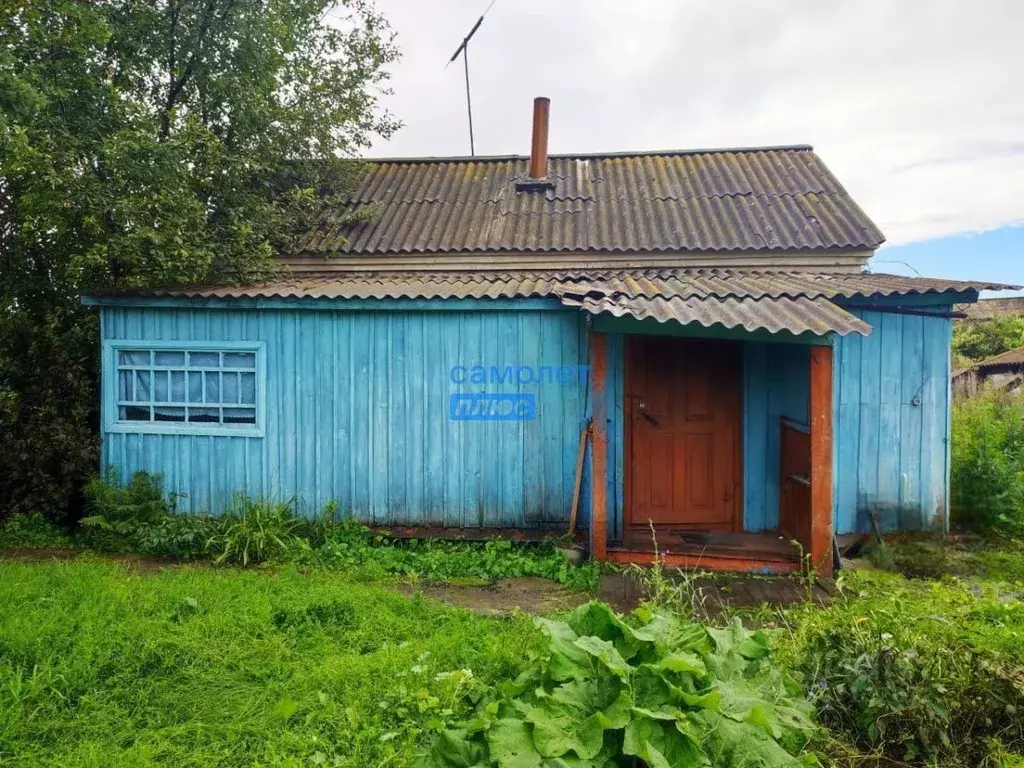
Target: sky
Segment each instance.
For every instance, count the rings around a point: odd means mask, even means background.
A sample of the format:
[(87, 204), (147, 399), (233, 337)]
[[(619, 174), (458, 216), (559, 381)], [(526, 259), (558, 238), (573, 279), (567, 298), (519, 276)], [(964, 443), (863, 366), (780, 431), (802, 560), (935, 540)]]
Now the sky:
[[(1012, 0), (629, 0), (496, 0), (469, 47), (476, 154), (529, 154), (532, 97), (551, 97), (550, 152), (558, 153), (811, 144), (887, 237), (872, 266), (873, 271), (1024, 283), (1024, 1)], [(491, 0), (376, 0), (395, 31), (404, 59), (393, 67), (392, 90), (381, 102), (405, 124), (392, 139), (376, 143), (370, 156), (468, 155), (469, 145), (462, 59), (446, 67), (449, 58)]]

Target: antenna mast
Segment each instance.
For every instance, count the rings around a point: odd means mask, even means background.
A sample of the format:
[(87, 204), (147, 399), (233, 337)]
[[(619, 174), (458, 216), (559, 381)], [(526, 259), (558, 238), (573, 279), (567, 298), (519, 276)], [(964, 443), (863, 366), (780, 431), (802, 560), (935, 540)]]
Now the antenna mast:
[(450, 59), (446, 67), (456, 60), (461, 52), (464, 62), (465, 82), (466, 86), (467, 108), (471, 156), (475, 156), (475, 149), (471, 101), (470, 84), (468, 62), (468, 44), (470, 40), (480, 27), (487, 13), (497, 0), (492, 0), (488, 6), (465, 37)]

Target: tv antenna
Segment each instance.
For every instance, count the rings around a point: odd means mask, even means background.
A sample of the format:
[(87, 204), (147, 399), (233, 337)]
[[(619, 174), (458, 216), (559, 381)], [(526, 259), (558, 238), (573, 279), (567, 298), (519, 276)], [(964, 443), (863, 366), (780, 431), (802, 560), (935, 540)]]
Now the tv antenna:
[(470, 84), (468, 64), (468, 44), (470, 40), (480, 27), (486, 15), (493, 6), (497, 0), (492, 0), (465, 37), (450, 59), (445, 68), (455, 61), (461, 53), (463, 57), (464, 64), (469, 132), (471, 151), (471, 156), (475, 156), (475, 150), (472, 113), (471, 105)]

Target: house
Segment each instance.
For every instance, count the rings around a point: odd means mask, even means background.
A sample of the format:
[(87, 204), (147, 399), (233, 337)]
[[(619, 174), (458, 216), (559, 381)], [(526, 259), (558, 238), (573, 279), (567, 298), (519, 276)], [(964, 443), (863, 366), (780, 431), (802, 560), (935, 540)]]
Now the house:
[[(954, 399), (964, 399), (976, 396), (989, 388), (1015, 393), (1020, 392), (1024, 383), (1024, 347), (1005, 351), (956, 370), (952, 373), (952, 392)], [(967, 325), (973, 324), (983, 329), (986, 322), (1002, 318), (1010, 318), (1024, 314), (1024, 295), (1004, 298), (984, 298), (973, 304), (957, 305), (958, 318), (955, 323)], [(993, 335), (991, 329), (985, 334)]]
[(785, 573), (801, 567), (794, 538), (822, 571), (831, 569), (834, 534), (867, 529), (871, 512), (889, 530), (947, 528), (950, 339), (953, 304), (974, 302), (987, 284), (866, 273), (863, 269), (883, 236), (809, 146), (548, 156), (546, 99), (535, 102), (531, 156), (374, 160), (349, 206), (371, 205), (372, 219), (343, 225), (334, 210), (285, 262), (289, 274), (277, 283), (244, 287), (204, 286), (84, 297), (102, 314), (102, 462), (122, 470), (160, 472), (184, 510), (223, 512), (236, 491), (292, 500), (309, 515), (330, 501), (369, 524), (416, 532), (565, 533), (579, 488), (579, 523), (594, 558), (623, 562), (652, 561), (651, 525), (669, 564)]
[(953, 399), (964, 399), (976, 396), (988, 388), (992, 388), (1011, 393), (1019, 393), (1024, 385), (1024, 346), (987, 358), (968, 367), (954, 372), (952, 378)]
[(1024, 314), (1024, 296), (1015, 296), (1002, 298), (984, 298), (973, 304), (958, 305), (956, 309), (964, 314), (963, 322), (983, 321), (998, 317), (1004, 317)]

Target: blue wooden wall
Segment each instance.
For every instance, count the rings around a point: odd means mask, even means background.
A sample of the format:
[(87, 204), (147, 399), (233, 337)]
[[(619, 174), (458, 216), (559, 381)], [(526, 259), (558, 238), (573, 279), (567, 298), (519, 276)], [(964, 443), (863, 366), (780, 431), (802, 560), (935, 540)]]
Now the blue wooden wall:
[[(120, 468), (124, 477), (139, 469), (163, 473), (167, 488), (185, 495), (180, 506), (190, 511), (224, 511), (235, 491), (295, 501), (307, 515), (331, 501), (372, 524), (483, 527), (562, 528), (569, 514), (579, 430), (592, 409), (584, 384), (456, 384), (448, 376), (452, 366), (584, 366), (588, 361), (586, 318), (582, 314), (525, 304), (447, 311), (438, 303), (404, 303), (408, 310), (373, 311), (373, 302), (362, 302), (359, 311), (334, 311), (330, 303), (303, 310), (285, 305), (232, 309), (197, 306), (107, 307), (102, 309), (105, 340), (258, 341), (266, 342), (267, 399), (264, 437), (104, 433), (103, 462)], [(947, 520), (950, 319), (853, 310), (874, 328), (870, 336), (849, 335), (835, 340), (835, 526), (839, 533), (868, 529), (868, 510), (876, 510), (883, 525), (893, 529), (943, 528)], [(747, 530), (770, 530), (778, 524), (779, 427), (781, 418), (808, 422), (808, 340), (792, 337), (786, 342), (751, 340), (744, 342), (744, 525)], [(609, 531), (621, 535), (624, 491), (623, 416), (625, 335), (608, 327)], [(448, 394), (473, 391), (537, 393), (539, 417), (530, 421), (451, 421), (448, 411)], [(585, 525), (589, 508), (589, 461), (580, 512)], [(932, 299), (931, 311), (949, 311)]]
[[(870, 530), (869, 511), (874, 511), (883, 527), (892, 530), (945, 530), (948, 525), (948, 446), (950, 407), (949, 381), (952, 322), (948, 317), (931, 317), (852, 309), (853, 313), (873, 326), (871, 336), (847, 335), (836, 342), (834, 356), (835, 530), (840, 533)], [(933, 298), (931, 306), (922, 303), (916, 308), (948, 314), (949, 303), (937, 304)]]
[(780, 448), (781, 426), (783, 417), (801, 424), (809, 423), (809, 347), (805, 345), (784, 344), (746, 343), (744, 351), (744, 488), (745, 492), (744, 529), (750, 531), (772, 530), (777, 527), (780, 490)]
[[(232, 341), (266, 341), (267, 400), (265, 437), (105, 433), (102, 460), (121, 469), (123, 478), (138, 470), (164, 473), (166, 489), (185, 494), (180, 506), (189, 511), (224, 511), (236, 490), (279, 499), (294, 499), (302, 512), (310, 514), (332, 499), (367, 522), (388, 525), (563, 527), (570, 507), (579, 431), (584, 417), (584, 384), (455, 384), (449, 377), (451, 366), (557, 366), (586, 364), (586, 337), (584, 316), (574, 311), (412, 311), (408, 312), (260, 310), (104, 307), (104, 339)], [(536, 392), (539, 416), (531, 421), (452, 421), (448, 415), (449, 392)]]

